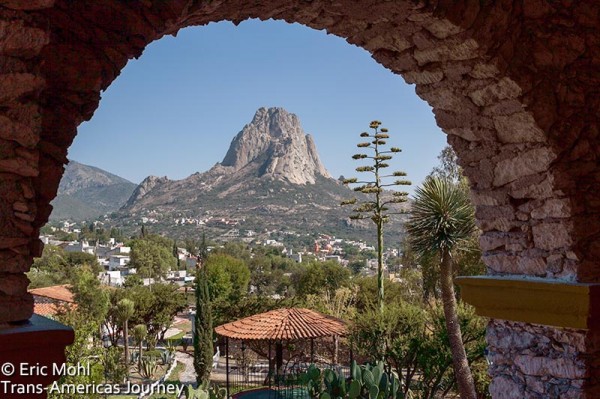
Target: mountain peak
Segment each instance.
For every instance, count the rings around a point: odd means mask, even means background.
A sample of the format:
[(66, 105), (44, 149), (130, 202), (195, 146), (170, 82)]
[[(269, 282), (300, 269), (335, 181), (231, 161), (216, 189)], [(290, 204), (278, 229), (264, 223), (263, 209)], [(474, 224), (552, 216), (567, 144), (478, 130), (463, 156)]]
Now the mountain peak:
[(267, 108), (262, 107), (257, 110), (251, 122), (245, 126), (234, 138), (226, 155), (220, 165), (233, 168), (234, 173), (240, 171), (251, 173), (258, 177), (270, 177), (296, 184), (313, 184), (318, 176), (331, 177), (320, 161), (312, 136), (305, 134), (300, 124), (299, 118), (295, 115), (282, 108), (277, 107)]
[(93, 219), (103, 214), (112, 212), (120, 208), (127, 200), (136, 187), (134, 183), (99, 168), (83, 164), (70, 159), (60, 183), (57, 196), (52, 203), (54, 208), (50, 218), (54, 220), (67, 219), (80, 221)]

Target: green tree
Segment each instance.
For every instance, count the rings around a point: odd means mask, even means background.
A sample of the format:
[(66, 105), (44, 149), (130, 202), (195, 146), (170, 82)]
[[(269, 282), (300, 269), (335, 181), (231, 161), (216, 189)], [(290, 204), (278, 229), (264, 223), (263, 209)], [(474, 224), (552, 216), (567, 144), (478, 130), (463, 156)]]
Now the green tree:
[(109, 307), (109, 296), (107, 291), (102, 288), (99, 281), (94, 273), (88, 269), (83, 269), (77, 272), (77, 277), (70, 288), (74, 295), (74, 299), (78, 306), (77, 310), (89, 319), (100, 325), (107, 315)]
[(383, 312), (376, 308), (372, 308), (357, 313), (353, 321), (351, 331), (351, 338), (359, 355), (367, 358), (383, 359), (395, 368), (402, 383), (403, 392), (406, 397), (413, 380), (420, 372), (416, 359), (420, 352), (420, 348), (424, 341), (428, 339), (426, 331), (427, 314), (422, 307), (399, 302), (394, 302), (384, 308)]
[(194, 337), (194, 367), (196, 372), (198, 386), (207, 387), (209, 383), (210, 375), (212, 369), (213, 343), (212, 310), (207, 269), (209, 267), (207, 262), (204, 262), (207, 254), (205, 250), (205, 241), (204, 238), (200, 248), (198, 259), (198, 268), (196, 276), (196, 307)]
[(110, 231), (110, 238), (114, 238), (116, 242), (123, 242), (125, 238), (121, 229), (116, 228), (112, 227)]
[(152, 349), (158, 341), (163, 340), (166, 332), (171, 325), (174, 317), (177, 313), (183, 310), (187, 305), (185, 293), (181, 292), (176, 284), (166, 283), (156, 283), (151, 286), (136, 286), (119, 291), (115, 296), (132, 300), (135, 304), (135, 312), (131, 319), (131, 324), (143, 324), (147, 326), (148, 330), (147, 344)]
[[(358, 355), (369, 359), (375, 356), (382, 357), (397, 372), (402, 384), (404, 397), (410, 397), (418, 391), (420, 399), (431, 399), (443, 397), (457, 385), (452, 368), (452, 355), (449, 346), (449, 339), (443, 312), (438, 306), (430, 307), (414, 304), (409, 304), (401, 301), (392, 303), (386, 306), (383, 313), (374, 308), (357, 313), (351, 325), (350, 334)], [(481, 366), (485, 344), (485, 320), (475, 315), (472, 307), (458, 306), (458, 319), (461, 326), (462, 337), (469, 361)], [(485, 398), (489, 378), (479, 378), (478, 391)]]
[(297, 294), (304, 299), (309, 295), (319, 295), (328, 294), (334, 296), (336, 289), (349, 286), (350, 274), (349, 270), (338, 263), (334, 261), (327, 261), (325, 262), (311, 262), (302, 269), (292, 275), (292, 279), (297, 290)]
[(348, 264), (348, 268), (355, 274), (360, 274), (366, 267), (366, 261), (363, 259), (357, 259), (350, 261)]
[(134, 315), (135, 307), (134, 302), (126, 298), (118, 302), (116, 311), (118, 319), (122, 323), (123, 327), (124, 353), (124, 364), (127, 365), (129, 364), (129, 347), (128, 324), (130, 318)]
[(47, 245), (44, 249), (42, 257), (36, 258), (30, 272), (27, 274), (31, 281), (30, 288), (36, 288), (61, 284), (73, 284), (77, 282), (79, 273), (82, 269), (87, 269), (95, 275), (102, 271), (102, 267), (98, 263), (94, 255), (76, 252), (67, 252), (58, 246)]
[(475, 233), (474, 211), (465, 190), (455, 183), (444, 179), (434, 177), (427, 178), (422, 187), (417, 188), (415, 198), (407, 228), (412, 247), (418, 254), (425, 256), (432, 254), (440, 259), (440, 283), (445, 316), (455, 373), (461, 397), (468, 399), (476, 399), (476, 394), (474, 384), (461, 336), (461, 332), (457, 314), (457, 307), (453, 281), (453, 254), (460, 245), (468, 240)]
[[(99, 324), (93, 320), (91, 320), (83, 313), (76, 310), (72, 310), (57, 315), (58, 321), (73, 328), (75, 332), (75, 339), (73, 344), (66, 348), (66, 362), (67, 366), (90, 365), (90, 373), (72, 373), (73, 375), (62, 375), (59, 380), (48, 387), (48, 399), (81, 399), (81, 393), (67, 390), (64, 392), (60, 389), (60, 385), (67, 384), (77, 386), (94, 385), (101, 384), (103, 380), (103, 359), (105, 355), (104, 347), (93, 344), (94, 338), (98, 338)], [(100, 395), (92, 392), (86, 394), (86, 398), (93, 399), (100, 399)]]
[(173, 256), (171, 249), (171, 242), (168, 246), (155, 239), (152, 239), (147, 236), (145, 239), (136, 239), (131, 242), (131, 247), (130, 266), (136, 268), (138, 274), (144, 278), (151, 278), (158, 280), (163, 279), (169, 270), (173, 270), (176, 266), (176, 260)]
[(442, 150), (438, 156), (439, 164), (438, 166), (434, 167), (429, 176), (432, 177), (436, 177), (448, 180), (457, 183), (464, 179), (462, 169), (457, 162), (458, 158), (451, 146), (447, 145)]
[(244, 261), (233, 257), (227, 254), (211, 253), (208, 257), (205, 263), (207, 270), (207, 274), (210, 297), (212, 301), (223, 300), (227, 300), (231, 302), (238, 300), (242, 297), (247, 294), (250, 280), (250, 270)]
[[(367, 311), (375, 307), (377, 303), (373, 300), (377, 298), (378, 286), (377, 278), (373, 277), (361, 277), (359, 278), (355, 278), (351, 281), (357, 286), (357, 293), (356, 306), (359, 311)], [(386, 279), (384, 282), (384, 286), (386, 294), (385, 299), (385, 306), (402, 301), (412, 302), (406, 295), (408, 292), (403, 285), (391, 281)]]
[(214, 249), (211, 253), (211, 255), (224, 254), (239, 259), (241, 259), (246, 262), (250, 260), (252, 256), (252, 252), (250, 250), (247, 245), (241, 242), (235, 242), (226, 242), (222, 247), (218, 247)]
[(112, 346), (105, 349), (103, 353), (104, 355), (103, 363), (104, 369), (104, 376), (106, 380), (111, 382), (115, 384), (119, 384), (123, 382), (127, 376), (128, 367), (122, 363), (121, 359), (122, 357), (122, 349), (117, 346)]
[(76, 269), (82, 266), (89, 266), (94, 274), (98, 275), (97, 274), (105, 270), (103, 268), (99, 263), (95, 255), (81, 252), (66, 252), (64, 257), (65, 263), (67, 270), (72, 269)]
[[(60, 308), (56, 317), (60, 322), (73, 328), (75, 332), (75, 342), (66, 349), (66, 360), (67, 366), (73, 366), (89, 364), (91, 373), (79, 373), (61, 376), (60, 380), (48, 388), (48, 397), (52, 399), (80, 399), (80, 394), (76, 392), (61, 392), (59, 385), (65, 384), (82, 385), (93, 385), (102, 383), (106, 352), (100, 344), (100, 326), (108, 307), (108, 297), (89, 268), (83, 268), (77, 271), (77, 276), (71, 288), (77, 307)], [(91, 393), (87, 396), (91, 399), (100, 398), (97, 394)]]
[[(389, 137), (387, 128), (380, 128), (381, 121), (371, 121), (370, 126), (374, 133), (362, 132), (360, 136), (372, 141), (359, 143), (356, 147), (370, 149), (371, 155), (360, 153), (353, 155), (353, 159), (357, 160), (368, 159), (372, 160), (372, 165), (356, 167), (357, 172), (374, 174), (372, 176), (360, 181), (356, 178), (344, 179), (343, 184), (359, 184), (354, 187), (354, 191), (362, 193), (372, 197), (372, 200), (359, 200), (355, 198), (343, 201), (341, 205), (356, 205), (351, 219), (361, 219), (370, 218), (375, 224), (377, 228), (378, 291), (378, 303), (381, 310), (383, 310), (384, 304), (383, 263), (383, 234), (384, 224), (389, 220), (389, 215), (399, 212), (390, 212), (389, 205), (402, 203), (407, 201), (407, 193), (396, 191), (386, 198), (383, 190), (389, 187), (411, 185), (410, 181), (401, 178), (406, 176), (405, 172), (398, 171), (385, 175), (384, 169), (389, 167), (388, 161), (392, 159), (392, 154), (401, 152), (400, 148), (392, 147), (388, 150), (383, 150)], [(397, 178), (394, 182), (387, 178)]]

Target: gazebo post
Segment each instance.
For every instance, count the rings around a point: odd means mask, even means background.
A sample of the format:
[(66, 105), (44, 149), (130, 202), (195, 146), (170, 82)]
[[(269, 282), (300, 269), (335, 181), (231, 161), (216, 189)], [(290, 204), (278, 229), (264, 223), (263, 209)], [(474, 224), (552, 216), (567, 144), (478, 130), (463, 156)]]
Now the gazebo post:
[(334, 335), (333, 337), (334, 343), (334, 349), (333, 364), (336, 365), (338, 364), (339, 350), (339, 337), (338, 335)]
[(230, 395), (230, 383), (229, 374), (230, 370), (229, 365), (229, 338), (225, 336), (225, 349), (226, 369), (226, 394), (228, 399), (229, 399)]
[(268, 374), (268, 381), (269, 389), (273, 388), (272, 387), (273, 370), (272, 349), (272, 343), (270, 339), (268, 342), (268, 369), (269, 367)]
[(282, 340), (280, 340), (276, 342), (276, 371), (278, 376), (281, 372), (281, 369), (283, 365), (283, 347)]
[(311, 363), (314, 364), (314, 338), (311, 338), (310, 343), (311, 358)]

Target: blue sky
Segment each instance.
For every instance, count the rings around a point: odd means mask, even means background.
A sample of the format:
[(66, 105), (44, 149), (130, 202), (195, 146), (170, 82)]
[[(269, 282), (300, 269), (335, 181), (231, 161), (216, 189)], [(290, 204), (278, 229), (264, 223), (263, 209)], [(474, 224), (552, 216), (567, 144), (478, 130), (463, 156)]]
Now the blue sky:
[(76, 139), (69, 152), (70, 159), (101, 168), (138, 183), (148, 175), (167, 176), (172, 179), (180, 179), (198, 171), (205, 171), (223, 158), (233, 137), (248, 123), (259, 107), (280, 106), (298, 115), (305, 131), (313, 135), (323, 163), (334, 177), (355, 175), (354, 169), (359, 163), (352, 160), (359, 133), (367, 129), (371, 119), (381, 120), (391, 135), (389, 143), (404, 150), (392, 162), (392, 168), (407, 171), (409, 179), (418, 185), (437, 162), (437, 156), (446, 142), (446, 137), (436, 125), (430, 107), (416, 96), (413, 87), (375, 62), (365, 50), (346, 43), (343, 39), (296, 24), (291, 25), (284, 22), (249, 20), (237, 26), (224, 22), (181, 30), (177, 37), (165, 37), (149, 45), (139, 60), (131, 60), (114, 83), (102, 95), (102, 101), (92, 120), (81, 125)]

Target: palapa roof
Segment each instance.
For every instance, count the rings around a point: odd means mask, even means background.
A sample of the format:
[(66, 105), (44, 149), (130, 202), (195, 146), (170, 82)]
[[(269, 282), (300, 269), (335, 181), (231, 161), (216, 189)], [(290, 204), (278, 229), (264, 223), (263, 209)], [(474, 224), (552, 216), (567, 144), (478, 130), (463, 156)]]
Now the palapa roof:
[(346, 335), (347, 330), (345, 321), (308, 309), (302, 308), (283, 308), (247, 317), (215, 328), (217, 334), (234, 339), (249, 340), (294, 340)]

